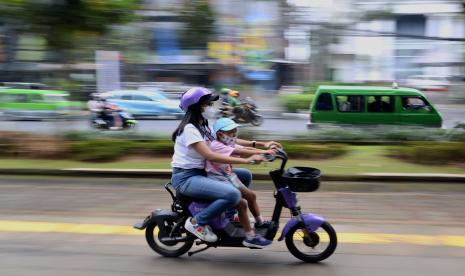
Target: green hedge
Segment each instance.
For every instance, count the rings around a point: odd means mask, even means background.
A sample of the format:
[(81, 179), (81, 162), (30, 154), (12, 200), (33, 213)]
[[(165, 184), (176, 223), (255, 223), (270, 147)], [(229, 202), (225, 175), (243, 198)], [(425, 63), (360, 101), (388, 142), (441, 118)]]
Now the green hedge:
[(170, 155), (170, 157), (173, 153), (173, 151), (174, 143), (170, 140), (148, 140), (146, 141), (139, 141), (134, 144), (134, 149), (138, 151), (152, 154), (163, 155)]
[(16, 144), (15, 143), (14, 139), (7, 137), (0, 137), (0, 156), (4, 157), (5, 156), (9, 156), (14, 154), (17, 149), (18, 145)]
[[(316, 141), (323, 142), (350, 142), (354, 141), (359, 142), (393, 142), (416, 141), (465, 141), (465, 129), (450, 129), (430, 128), (407, 126), (342, 126), (321, 125), (320, 127), (309, 129), (302, 132), (278, 133), (272, 133), (254, 128), (240, 128), (239, 133), (240, 138), (251, 140), (298, 140), (303, 142), (312, 143)], [(78, 141), (100, 139), (147, 140), (169, 140), (168, 135), (163, 136), (158, 134), (129, 132), (89, 131), (68, 132), (63, 138), (64, 140)], [(306, 120), (301, 122), (306, 125)]]
[(333, 158), (341, 156), (348, 152), (348, 146), (343, 144), (311, 144), (293, 141), (285, 141), (281, 143), (290, 157), (301, 158), (318, 159), (322, 159)]
[(439, 129), (405, 126), (377, 126), (379, 127), (372, 126), (348, 127), (326, 126), (324, 127), (312, 129), (307, 132), (293, 135), (293, 139), (302, 141), (343, 142), (374, 142), (381, 143), (385, 142), (392, 143), (390, 142), (425, 141), (437, 142), (440, 141), (465, 141), (465, 130), (461, 129)]
[(80, 131), (70, 131), (63, 134), (63, 139), (71, 141), (96, 140), (94, 139), (109, 139), (132, 140), (161, 140), (168, 139), (168, 135), (161, 135), (153, 133), (142, 133), (131, 131), (112, 131), (92, 130), (88, 130), (84, 131), (78, 130)]
[[(173, 152), (173, 143), (168, 140), (129, 140), (107, 139), (93, 139), (95, 140), (75, 141), (69, 142), (68, 147), (68, 158), (83, 161), (99, 161), (103, 162), (116, 160), (125, 156), (133, 154), (153, 156), (171, 156)], [(308, 158), (317, 159), (332, 158), (340, 156), (344, 154), (348, 151), (347, 146), (342, 144), (321, 144), (319, 145), (303, 143), (298, 143), (290, 141), (286, 141), (282, 143), (290, 157), (298, 158)]]
[(292, 94), (288, 95), (284, 95), (280, 96), (280, 101), (282, 106), (289, 112), (296, 112), (299, 110), (307, 110), (308, 112), (311, 103), (313, 99), (314, 95), (308, 94)]
[(76, 141), (68, 143), (68, 158), (83, 161), (112, 161), (117, 159), (123, 156), (128, 153), (131, 148), (133, 147), (132, 143), (122, 140), (117, 140), (104, 139), (100, 140), (92, 140)]
[(133, 140), (111, 139), (92, 139), (94, 140), (74, 141), (68, 143), (68, 152), (69, 158), (82, 161), (113, 161), (128, 155), (133, 154), (171, 156), (173, 152), (173, 143), (168, 140)]
[(439, 165), (443, 164), (444, 165), (456, 163), (465, 163), (465, 143), (461, 142), (429, 143), (420, 143), (410, 143), (406, 145), (391, 148), (389, 156), (400, 158), (407, 161), (417, 163), (424, 164)]

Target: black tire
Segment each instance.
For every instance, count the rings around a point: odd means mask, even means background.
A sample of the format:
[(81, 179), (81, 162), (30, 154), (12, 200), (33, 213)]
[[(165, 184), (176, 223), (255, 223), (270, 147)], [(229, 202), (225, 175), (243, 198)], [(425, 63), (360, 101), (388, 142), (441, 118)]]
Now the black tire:
[(259, 126), (262, 125), (262, 124), (264, 120), (262, 116), (260, 115), (254, 115), (256, 116), (252, 119), (251, 124), (255, 126)]
[[(295, 243), (294, 235), (297, 231), (302, 229), (302, 226), (299, 224), (295, 225), (287, 234), (285, 239), (286, 245), (291, 254), (297, 258), (305, 262), (314, 263), (319, 262), (327, 258), (333, 254), (337, 246), (337, 236), (335, 231), (331, 225), (327, 222), (325, 222), (319, 227), (324, 230), (328, 236), (329, 240), (328, 246), (321, 252), (316, 254), (307, 254), (298, 249)], [(309, 234), (309, 238), (304, 238), (303, 242), (307, 247), (316, 246), (320, 244), (319, 236), (316, 231)]]
[[(163, 243), (160, 241), (161, 235), (159, 231), (157, 235), (154, 234), (156, 229), (158, 229), (158, 225), (155, 223), (151, 223), (153, 224), (148, 225), (145, 233), (147, 242), (152, 249), (159, 254), (166, 257), (177, 257), (182, 255), (189, 251), (193, 245), (193, 241), (185, 242)], [(174, 225), (175, 223), (174, 219), (170, 220), (165, 220), (165, 224)], [(182, 226), (178, 234), (181, 235), (187, 233)]]

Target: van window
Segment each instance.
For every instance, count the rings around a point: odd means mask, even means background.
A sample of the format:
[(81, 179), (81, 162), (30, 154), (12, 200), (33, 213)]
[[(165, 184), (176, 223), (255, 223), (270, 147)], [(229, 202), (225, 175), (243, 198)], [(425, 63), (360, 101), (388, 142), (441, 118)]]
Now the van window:
[(319, 111), (331, 111), (333, 110), (333, 106), (331, 94), (327, 93), (323, 93), (318, 97), (316, 105), (316, 110)]
[(132, 100), (132, 95), (122, 95), (121, 98), (123, 100)]
[(428, 104), (420, 97), (411, 96), (409, 97), (402, 97), (402, 108), (405, 110), (430, 110), (430, 108)]
[(24, 103), (28, 101), (27, 99), (27, 95), (25, 94), (6, 94), (1, 93), (0, 96), (0, 100), (1, 102), (20, 103)]
[(338, 111), (343, 112), (363, 112), (364, 110), (364, 96), (354, 95), (350, 95), (346, 96), (337, 96), (336, 99), (337, 103)]
[(14, 97), (15, 99), (14, 95), (10, 94), (2, 93), (0, 93), (0, 102), (14, 102)]
[(394, 110), (394, 97), (392, 96), (369, 96), (367, 97), (368, 105), (368, 112), (393, 112)]
[(42, 96), (37, 94), (30, 94), (29, 97), (30, 101), (33, 102), (42, 102), (43, 100)]
[(49, 95), (44, 95), (44, 100), (47, 102), (62, 102), (67, 101), (66, 97), (65, 95), (51, 94), (47, 94)]

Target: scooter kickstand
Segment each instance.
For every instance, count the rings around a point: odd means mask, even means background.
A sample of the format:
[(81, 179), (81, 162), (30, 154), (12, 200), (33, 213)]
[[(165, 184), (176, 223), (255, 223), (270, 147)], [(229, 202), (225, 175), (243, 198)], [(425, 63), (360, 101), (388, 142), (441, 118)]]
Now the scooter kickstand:
[(190, 257), (195, 254), (199, 253), (206, 250), (212, 246), (210, 245), (205, 246), (207, 247), (194, 251), (192, 251), (188, 252), (188, 256)]

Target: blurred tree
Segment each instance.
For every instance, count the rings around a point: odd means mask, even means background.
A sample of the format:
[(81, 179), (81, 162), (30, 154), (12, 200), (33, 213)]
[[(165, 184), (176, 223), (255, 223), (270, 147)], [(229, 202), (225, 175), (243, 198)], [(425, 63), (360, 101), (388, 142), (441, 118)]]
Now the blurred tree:
[(123, 23), (130, 21), (134, 18), (134, 10), (139, 7), (139, 0), (101, 0), (97, 1), (93, 0), (0, 0), (1, 20), (2, 22), (21, 34), (35, 34), (43, 37), (46, 41), (47, 46), (53, 55), (52, 60), (68, 64), (71, 60), (70, 52), (77, 48), (80, 40), (90, 36), (99, 36), (107, 32), (111, 25)]
[(209, 0), (195, 0), (193, 1), (186, 1), (180, 12), (182, 21), (185, 25), (182, 34), (182, 43), (184, 48), (201, 49), (206, 49), (210, 37), (214, 32), (215, 15), (209, 4)]

